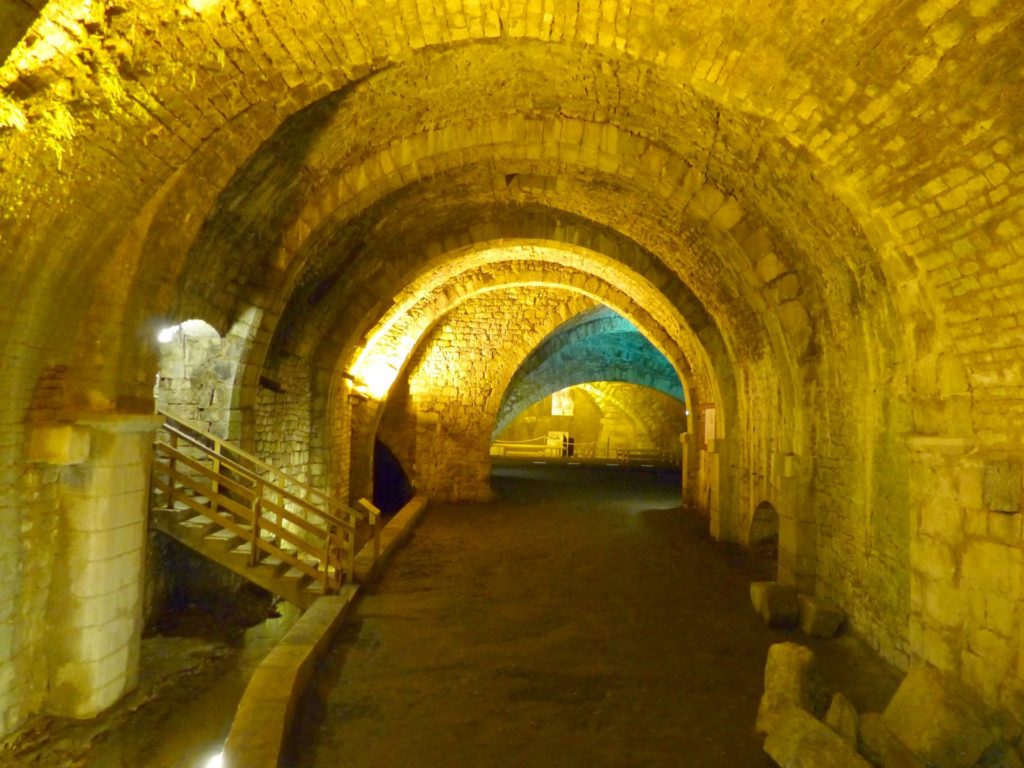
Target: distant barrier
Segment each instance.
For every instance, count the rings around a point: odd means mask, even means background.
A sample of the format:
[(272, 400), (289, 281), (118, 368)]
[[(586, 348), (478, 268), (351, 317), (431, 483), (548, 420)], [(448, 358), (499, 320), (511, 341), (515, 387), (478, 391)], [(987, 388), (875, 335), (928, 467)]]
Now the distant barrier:
[(622, 447), (614, 446), (608, 440), (600, 447), (596, 441), (580, 442), (565, 442), (545, 437), (519, 441), (499, 440), (492, 443), (490, 449), (490, 456), (498, 458), (534, 460), (560, 459), (603, 459), (625, 464), (638, 465), (646, 463), (666, 464), (677, 466), (681, 461), (679, 452), (654, 448)]

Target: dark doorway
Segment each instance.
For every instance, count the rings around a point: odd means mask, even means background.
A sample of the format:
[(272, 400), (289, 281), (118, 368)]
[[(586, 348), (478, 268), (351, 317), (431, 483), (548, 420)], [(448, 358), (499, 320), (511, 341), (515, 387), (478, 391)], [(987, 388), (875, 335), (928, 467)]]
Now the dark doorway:
[(749, 546), (762, 560), (771, 573), (770, 578), (776, 578), (778, 563), (779, 535), (779, 518), (776, 510), (773, 505), (765, 501), (758, 505), (752, 518), (749, 539)]
[(380, 440), (375, 440), (374, 455), (373, 501), (384, 515), (392, 515), (404, 506), (412, 497), (412, 488), (407, 475), (394, 453)]

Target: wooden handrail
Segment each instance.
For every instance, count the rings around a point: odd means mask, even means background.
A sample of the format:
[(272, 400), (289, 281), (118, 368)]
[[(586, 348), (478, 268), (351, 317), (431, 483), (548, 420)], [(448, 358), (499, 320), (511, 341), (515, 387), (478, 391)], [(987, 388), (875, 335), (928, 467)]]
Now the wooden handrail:
[(360, 510), (356, 510), (197, 427), (167, 414), (163, 414), (166, 420), (161, 428), (168, 437), (154, 442), (153, 490), (166, 496), (166, 505), (173, 508), (176, 504), (201, 515), (216, 526), (248, 541), (251, 547), (250, 564), (256, 566), (264, 556), (270, 555), (323, 583), (325, 594), (337, 591), (345, 579), (354, 579), (354, 563), (358, 525), (364, 522), (371, 527), (375, 550), (379, 549), (380, 511), (366, 500), (360, 500)]
[[(235, 473), (253, 481), (254, 485), (265, 482), (265, 478), (242, 464), (224, 456), (223, 449), (224, 444), (220, 443), (222, 450), (219, 454), (215, 449), (193, 440), (187, 433), (171, 425), (165, 425), (164, 429), (177, 437), (186, 440), (193, 449), (197, 449), (209, 456), (218, 458), (222, 471), (226, 467)], [(339, 526), (354, 527), (353, 524), (329, 512), (325, 512), (315, 505), (275, 483), (274, 490), (289, 501), (321, 517), (326, 521)], [(356, 517), (362, 520), (362, 515)]]
[(276, 485), (282, 485), (286, 483), (299, 487), (304, 494), (317, 500), (329, 508), (343, 508), (347, 513), (369, 522), (368, 517), (353, 509), (343, 502), (307, 484), (223, 439), (203, 430), (197, 426), (186, 422), (164, 411), (158, 410), (157, 413), (165, 418), (167, 423), (172, 423), (187, 431), (221, 446), (222, 450), (226, 450), (234, 454), (246, 462), (277, 478)]

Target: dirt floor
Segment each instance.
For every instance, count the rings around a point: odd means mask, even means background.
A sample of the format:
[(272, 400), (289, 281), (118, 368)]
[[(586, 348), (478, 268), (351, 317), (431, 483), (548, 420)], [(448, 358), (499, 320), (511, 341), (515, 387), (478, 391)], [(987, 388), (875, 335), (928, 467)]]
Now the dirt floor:
[(804, 643), (817, 651), (829, 683), (863, 711), (884, 709), (899, 677), (853, 636), (818, 642), (795, 632), (767, 629), (749, 606), (749, 582), (770, 577), (770, 564), (742, 548), (717, 543), (708, 537), (706, 519), (678, 508), (677, 475), (576, 468), (503, 469), (495, 479), (497, 503), (432, 506), (409, 544), (399, 553), (379, 585), (368, 590), (336, 642), (300, 714), (292, 764), (305, 768), (545, 766), (771, 766), (753, 729), (769, 644), (787, 640)]

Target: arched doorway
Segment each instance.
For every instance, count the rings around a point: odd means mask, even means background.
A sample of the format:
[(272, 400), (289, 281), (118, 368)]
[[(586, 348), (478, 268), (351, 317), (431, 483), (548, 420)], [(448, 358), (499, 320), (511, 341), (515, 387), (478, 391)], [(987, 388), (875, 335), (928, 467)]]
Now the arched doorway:
[(769, 570), (772, 580), (776, 577), (778, 569), (779, 537), (779, 517), (774, 505), (764, 500), (757, 506), (752, 517), (748, 537), (748, 545), (759, 562), (763, 563), (765, 570)]

